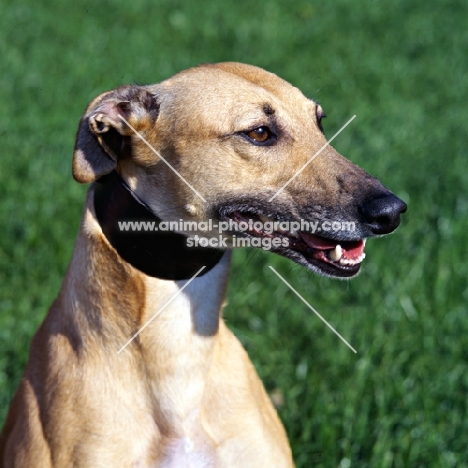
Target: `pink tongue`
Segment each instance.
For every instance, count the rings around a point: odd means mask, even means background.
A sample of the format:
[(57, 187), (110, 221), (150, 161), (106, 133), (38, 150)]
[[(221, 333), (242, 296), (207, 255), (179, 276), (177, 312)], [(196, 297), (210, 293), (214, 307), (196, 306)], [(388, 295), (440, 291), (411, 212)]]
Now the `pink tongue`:
[(343, 256), (348, 259), (353, 260), (359, 257), (364, 251), (364, 243), (362, 240), (356, 241), (344, 241), (338, 242), (323, 238), (324, 237), (315, 236), (305, 232), (300, 232), (300, 235), (307, 245), (315, 249), (320, 250), (331, 250), (335, 248), (338, 243), (342, 246)]
[[(343, 246), (343, 256), (348, 259), (353, 260), (359, 257), (364, 251), (364, 243), (362, 240), (354, 243), (349, 243), (350, 247), (345, 246), (344, 248)], [(352, 245), (355, 244), (354, 246)]]
[(300, 232), (300, 235), (307, 245), (315, 249), (322, 250), (330, 250), (335, 248), (338, 243), (321, 237), (315, 236), (305, 232)]

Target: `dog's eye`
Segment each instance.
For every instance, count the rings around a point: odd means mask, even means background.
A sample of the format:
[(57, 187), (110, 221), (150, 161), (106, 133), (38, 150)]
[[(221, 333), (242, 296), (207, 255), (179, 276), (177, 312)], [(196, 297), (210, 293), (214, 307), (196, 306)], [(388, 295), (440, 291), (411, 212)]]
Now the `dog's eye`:
[(256, 128), (245, 133), (247, 137), (255, 142), (260, 143), (266, 143), (270, 140), (274, 138), (275, 135), (273, 134), (269, 128), (265, 126), (261, 126), (261, 127)]
[(319, 104), (316, 109), (316, 113), (317, 123), (319, 128), (322, 133), (324, 133), (323, 127), (322, 124), (322, 119), (327, 117), (322, 108)]

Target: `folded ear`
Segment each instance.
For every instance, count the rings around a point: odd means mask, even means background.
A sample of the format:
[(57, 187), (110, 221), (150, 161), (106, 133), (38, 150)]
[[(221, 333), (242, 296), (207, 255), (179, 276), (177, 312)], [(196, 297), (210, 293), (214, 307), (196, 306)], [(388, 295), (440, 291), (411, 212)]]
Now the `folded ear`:
[(156, 121), (159, 113), (159, 106), (154, 95), (139, 86), (126, 86), (103, 94), (91, 102), (80, 122), (76, 137), (72, 169), (75, 180), (82, 183), (89, 183), (111, 172), (116, 168), (118, 160), (123, 156), (131, 154), (131, 137), (134, 132), (125, 122), (129, 122), (135, 129), (147, 128)]

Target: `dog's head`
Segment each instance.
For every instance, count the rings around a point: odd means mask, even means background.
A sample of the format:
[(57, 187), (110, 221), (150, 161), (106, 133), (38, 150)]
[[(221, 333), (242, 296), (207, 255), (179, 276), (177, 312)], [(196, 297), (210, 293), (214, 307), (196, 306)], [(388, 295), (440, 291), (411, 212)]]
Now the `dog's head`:
[(317, 103), (307, 98), (296, 88), (272, 74), (255, 67), (233, 63), (206, 65), (184, 71), (159, 84), (148, 86), (125, 86), (100, 95), (88, 107), (79, 127), (73, 162), (73, 175), (80, 182), (91, 182), (115, 170), (146, 205), (162, 219), (200, 222), (213, 219), (230, 230), (223, 235), (261, 240), (262, 245), (316, 272), (337, 277), (351, 277), (358, 273), (363, 258), (365, 238), (390, 233), (398, 226), (406, 205), (374, 178), (339, 154), (327, 143), (322, 130), (323, 109)]

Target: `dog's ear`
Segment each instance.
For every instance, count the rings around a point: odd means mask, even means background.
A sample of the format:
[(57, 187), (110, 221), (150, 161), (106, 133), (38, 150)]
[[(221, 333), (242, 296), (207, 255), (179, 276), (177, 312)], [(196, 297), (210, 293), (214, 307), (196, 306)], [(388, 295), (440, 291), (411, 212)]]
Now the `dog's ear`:
[(129, 126), (127, 122), (138, 131), (149, 128), (157, 119), (159, 112), (159, 106), (154, 95), (139, 86), (125, 86), (104, 94), (92, 101), (80, 122), (76, 137), (72, 169), (75, 180), (82, 183), (89, 183), (111, 172), (116, 168), (119, 158), (131, 154), (131, 137), (134, 132)]

